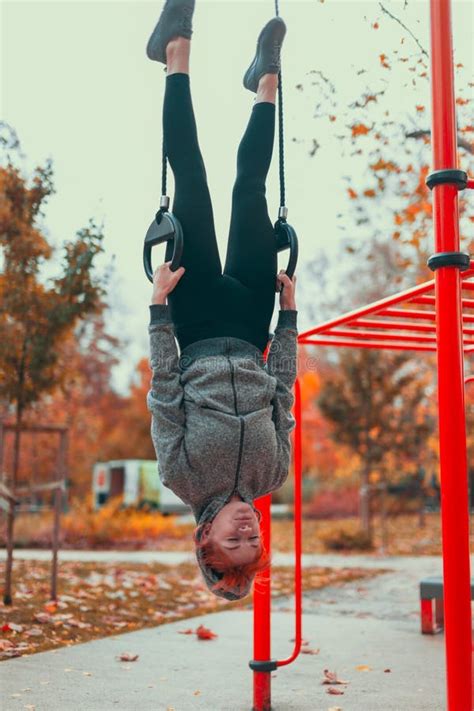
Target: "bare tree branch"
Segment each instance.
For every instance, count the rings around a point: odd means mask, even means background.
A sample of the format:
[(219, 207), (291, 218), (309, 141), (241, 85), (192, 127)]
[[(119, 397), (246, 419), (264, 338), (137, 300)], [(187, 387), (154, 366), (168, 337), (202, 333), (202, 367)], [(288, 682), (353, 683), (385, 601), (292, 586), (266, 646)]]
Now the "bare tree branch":
[[(457, 143), (458, 147), (464, 149), (471, 154), (474, 154), (474, 144), (468, 141), (462, 137), (458, 135), (457, 139)], [(428, 129), (424, 130), (418, 130), (405, 134), (405, 138), (412, 138), (417, 139), (422, 138), (426, 136), (431, 136), (431, 130)]]
[(382, 11), (394, 20), (404, 28), (414, 40), (420, 49), (423, 54), (428, 57), (428, 53), (421, 44), (420, 42), (412, 32), (401, 20), (396, 17), (383, 6), (382, 3), (378, 3)]

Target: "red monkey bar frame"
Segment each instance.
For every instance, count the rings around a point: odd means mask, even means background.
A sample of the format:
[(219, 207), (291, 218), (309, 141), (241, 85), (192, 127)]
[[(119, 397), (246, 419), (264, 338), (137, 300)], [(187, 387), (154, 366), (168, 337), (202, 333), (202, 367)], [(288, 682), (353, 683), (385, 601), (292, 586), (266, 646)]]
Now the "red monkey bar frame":
[[(459, 240), (458, 189), (474, 189), (474, 181), (457, 169), (457, 147), (451, 26), (451, 0), (430, 0), (431, 42), (432, 128), (433, 173), (428, 180), (437, 177), (429, 184), (433, 191), (433, 215), (436, 255), (431, 262), (435, 279), (327, 322), (299, 336), (300, 344), (436, 352), (438, 363), (439, 434), (442, 516), (447, 704), (447, 711), (472, 711), (472, 632), (470, 586), (469, 523), (464, 396), (464, 376), (463, 355), (474, 352), (474, 314), (465, 311), (474, 308), (474, 299), (468, 297), (474, 289), (474, 262), (460, 266)], [(271, 605), (270, 574), (258, 577), (254, 597), (254, 660), (249, 664), (254, 672), (254, 711), (271, 711), (271, 672), (295, 660), (301, 648), (301, 407), (299, 381), (295, 389), (295, 536), (296, 572), (295, 576), (296, 618), (295, 650), (287, 660), (271, 661), (270, 609)], [(263, 540), (269, 551), (271, 542), (270, 495), (256, 502), (262, 513)], [(424, 308), (412, 308), (413, 303)]]

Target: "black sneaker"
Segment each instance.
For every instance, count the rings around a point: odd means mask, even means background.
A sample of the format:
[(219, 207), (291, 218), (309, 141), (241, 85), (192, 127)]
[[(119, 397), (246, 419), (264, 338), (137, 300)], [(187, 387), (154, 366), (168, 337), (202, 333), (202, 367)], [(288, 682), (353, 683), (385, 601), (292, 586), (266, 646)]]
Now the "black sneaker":
[(195, 0), (166, 0), (165, 4), (157, 24), (151, 35), (146, 48), (146, 54), (150, 59), (167, 64), (166, 47), (171, 40), (179, 36), (190, 40), (192, 33), (192, 21), (195, 5)]
[(245, 74), (243, 81), (244, 87), (253, 92), (257, 92), (260, 78), (265, 74), (278, 74), (280, 70), (280, 52), (286, 32), (286, 26), (283, 20), (279, 17), (275, 17), (266, 24), (258, 37), (256, 54), (254, 59)]

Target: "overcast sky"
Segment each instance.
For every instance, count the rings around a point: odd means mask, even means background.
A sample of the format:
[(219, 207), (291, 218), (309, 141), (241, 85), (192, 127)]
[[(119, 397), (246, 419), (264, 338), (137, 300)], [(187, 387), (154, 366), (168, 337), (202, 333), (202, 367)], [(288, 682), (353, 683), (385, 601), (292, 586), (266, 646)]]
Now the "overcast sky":
[[(27, 159), (26, 170), (53, 158), (57, 193), (51, 200), (46, 219), (53, 243), (59, 245), (92, 217), (105, 222), (105, 265), (115, 255), (114, 311), (110, 327), (131, 341), (116, 375), (118, 385), (125, 386), (138, 359), (147, 353), (147, 328), (150, 287), (142, 271), (141, 254), (143, 236), (157, 208), (160, 193), (161, 107), (164, 84), (163, 66), (145, 59), (145, 44), (161, 10), (162, 2), (71, 1), (31, 2), (4, 0), (1, 4), (1, 69), (0, 117), (16, 129)], [(314, 69), (321, 70), (336, 86), (341, 99), (353, 100), (355, 68), (363, 67), (379, 74), (379, 55), (399, 46), (402, 35), (413, 54), (418, 50), (399, 25), (380, 12), (378, 2), (300, 0), (281, 0), (281, 13), (289, 26), (283, 56), (286, 102), (287, 174), (290, 217), (300, 236), (302, 265), (320, 249), (333, 256), (340, 238), (336, 215), (348, 199), (342, 176), (348, 172), (336, 152), (332, 124), (316, 135), (321, 147), (314, 159), (308, 156), (315, 133), (313, 113), (317, 98), (311, 91), (294, 88)], [(254, 97), (242, 87), (242, 76), (253, 56), (257, 34), (273, 13), (273, 0), (197, 0), (192, 53), (192, 89), (201, 145), (206, 164), (222, 258), (225, 253), (236, 152)], [(473, 2), (453, 2), (454, 37), (457, 57), (472, 67)], [(429, 48), (428, 0), (407, 3), (388, 0), (383, 4), (407, 23), (425, 47)], [(390, 76), (393, 108), (402, 113), (413, 108), (413, 96), (402, 88), (394, 71)], [(268, 196), (271, 218), (276, 218), (278, 206), (278, 167), (275, 159), (269, 182)], [(416, 103), (429, 104), (429, 86), (417, 87)], [(378, 18), (380, 29), (375, 33), (370, 24)]]

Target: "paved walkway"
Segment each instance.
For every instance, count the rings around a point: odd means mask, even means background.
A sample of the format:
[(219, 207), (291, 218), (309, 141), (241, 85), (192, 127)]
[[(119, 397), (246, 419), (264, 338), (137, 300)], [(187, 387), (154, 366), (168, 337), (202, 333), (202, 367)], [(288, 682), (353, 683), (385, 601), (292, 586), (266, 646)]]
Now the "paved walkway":
[[(418, 582), (422, 576), (441, 573), (441, 563), (439, 558), (375, 558), (368, 556), (309, 556), (307, 561), (319, 565), (366, 565), (390, 568), (394, 571), (368, 581), (358, 581), (305, 594), (303, 630), (311, 648), (320, 648), (317, 655), (302, 655), (293, 666), (278, 670), (273, 682), (273, 711), (403, 711), (440, 711), (444, 710), (444, 637), (425, 637), (419, 633)], [(252, 617), (249, 610), (223, 612), (182, 622), (115, 636), (50, 652), (13, 659), (0, 663), (0, 686), (2, 690), (2, 711), (32, 710), (39, 711), (136, 711), (251, 711), (251, 673), (247, 665), (251, 652)], [(274, 656), (283, 657), (289, 655), (293, 634), (292, 600), (275, 600), (272, 630)], [(332, 670), (349, 683), (341, 696), (330, 696), (321, 682), (324, 668)], [(204, 623), (219, 635), (214, 641), (200, 642), (193, 636), (177, 634), (180, 629)], [(115, 659), (124, 650), (141, 655), (135, 663), (122, 663)], [(61, 551), (62, 560), (74, 552)], [(148, 560), (151, 553), (140, 552)]]

